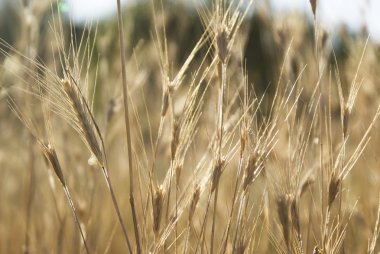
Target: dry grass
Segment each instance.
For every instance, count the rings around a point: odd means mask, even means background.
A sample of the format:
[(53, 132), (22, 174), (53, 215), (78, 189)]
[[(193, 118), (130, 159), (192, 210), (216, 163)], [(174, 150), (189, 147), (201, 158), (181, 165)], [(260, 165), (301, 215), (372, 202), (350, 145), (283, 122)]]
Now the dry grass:
[[(334, 48), (331, 36), (318, 24), (317, 1), (310, 1), (315, 23), (309, 27), (296, 16), (273, 20), (261, 9), (252, 17), (248, 15), (251, 5), (238, 6), (244, 2), (215, 0), (199, 9), (197, 19), (203, 29), (185, 48), (175, 36), (182, 27), (190, 27), (195, 23), (182, 13), (165, 7), (170, 3), (150, 3), (151, 10), (147, 16), (151, 36), (133, 41), (146, 28), (132, 28), (130, 17), (123, 17), (118, 0), (118, 20), (92, 27), (88, 25), (80, 31), (62, 17), (53, 3), (53, 13), (48, 3), (38, 6), (34, 0), (19, 7), (30, 16), (22, 20), (22, 32), (18, 42), (12, 46), (1, 40), (0, 103), (0, 203), (0, 253), (268, 253), (375, 253), (379, 251), (380, 192), (377, 148), (380, 144), (377, 128), (380, 111), (377, 67), (380, 57), (377, 47), (368, 40), (342, 35), (342, 43), (349, 52), (345, 55)], [(252, 38), (249, 31), (258, 24), (265, 28), (252, 36), (268, 40), (258, 48), (251, 48)], [(34, 30), (47, 28), (43, 13), (48, 13), (49, 27), (46, 37), (34, 38)], [(262, 53), (264, 58), (249, 59), (251, 51)], [(266, 47), (272, 47), (273, 53), (265, 55)], [(142, 15), (136, 6), (137, 17), (143, 19)], [(182, 21), (180, 29), (172, 25)], [(272, 72), (266, 69), (269, 61)], [(271, 84), (266, 83), (269, 74)], [(192, 32), (185, 30), (180, 35)]]

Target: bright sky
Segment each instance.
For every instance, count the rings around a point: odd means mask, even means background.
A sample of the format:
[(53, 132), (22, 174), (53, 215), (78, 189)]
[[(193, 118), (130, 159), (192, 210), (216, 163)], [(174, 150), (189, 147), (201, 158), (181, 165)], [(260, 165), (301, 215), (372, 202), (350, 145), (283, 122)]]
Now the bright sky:
[[(363, 24), (366, 24), (372, 40), (376, 41), (380, 43), (380, 0), (318, 0), (318, 7), (317, 11), (320, 21), (325, 27), (333, 32), (340, 24), (347, 24), (349, 28), (352, 32), (356, 32), (361, 28)], [(72, 17), (78, 22), (90, 21), (91, 20), (95, 21), (100, 17), (110, 17), (116, 14), (116, 0), (66, 0), (69, 4)], [(296, 10), (305, 12), (311, 15), (309, 0), (270, 0), (273, 10), (278, 13)], [(140, 0), (120, 0), (124, 6), (133, 4)], [(180, 0), (192, 3), (205, 1), (203, 0)], [(254, 0), (254, 5), (268, 1), (266, 0)], [(0, 0), (0, 5), (4, 0)]]
[[(317, 0), (317, 12), (320, 19), (327, 23), (333, 24), (335, 25), (339, 23), (346, 23), (356, 28), (360, 25), (360, 21), (363, 17), (367, 8), (366, 6), (371, 2), (378, 2), (378, 0), (367, 1), (365, 0)], [(310, 5), (309, 0), (271, 0), (271, 3), (274, 10), (278, 12), (281, 11), (289, 11), (296, 10), (305, 12), (311, 15), (311, 9)], [(260, 3), (264, 0), (259, 0)]]
[[(380, 0), (318, 0), (317, 12), (319, 16), (319, 21), (328, 29), (333, 31), (342, 24), (347, 24), (349, 28), (352, 32), (357, 32), (361, 28), (363, 24), (366, 24), (372, 40), (380, 42)], [(114, 15), (116, 8), (116, 1), (104, 0), (67, 0), (70, 4), (73, 17), (79, 22), (83, 22), (84, 20), (95, 19), (100, 16), (110, 16)], [(292, 11), (296, 10), (305, 12), (311, 15), (309, 0), (271, 0), (271, 4), (274, 11), (278, 13), (286, 11)], [(126, 5), (132, 4), (136, 2), (136, 0), (122, 0), (123, 4)], [(256, 0), (255, 2), (259, 4), (265, 0)], [(201, 1), (203, 0), (186, 0), (190, 2)]]
[[(66, 0), (68, 3), (70, 12), (74, 20), (79, 22), (94, 21), (100, 17), (109, 17), (115, 14), (117, 8), (117, 4), (115, 0)], [(124, 6), (127, 4), (132, 4), (136, 2), (136, 0), (121, 0), (122, 5)]]
[[(380, 0), (318, 0), (317, 14), (320, 22), (327, 28), (332, 31), (345, 23), (352, 32), (358, 32), (363, 25), (366, 24), (372, 40), (380, 42)], [(308, 13), (311, 17), (311, 13), (310, 5), (308, 0), (272, 0), (272, 7), (276, 12), (298, 10)]]

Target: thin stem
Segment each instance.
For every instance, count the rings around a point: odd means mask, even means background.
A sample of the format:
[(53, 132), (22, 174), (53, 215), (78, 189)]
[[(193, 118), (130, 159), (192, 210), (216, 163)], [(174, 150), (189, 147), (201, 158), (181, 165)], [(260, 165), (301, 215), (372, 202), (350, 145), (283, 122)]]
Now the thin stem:
[(227, 66), (225, 63), (221, 63), (221, 71), (222, 69), (221, 76), (221, 83), (219, 88), (218, 103), (218, 120), (217, 124), (218, 138), (218, 145), (217, 156), (219, 160), (220, 162), (221, 156), (222, 139), (223, 133), (223, 120), (224, 122), (223, 115), (223, 104), (224, 92), (226, 81), (226, 70)]
[(185, 240), (185, 245), (183, 250), (183, 254), (186, 254), (187, 252), (187, 246), (189, 241), (190, 235), (191, 225), (191, 221), (189, 220), (188, 222), (186, 235)]
[[(209, 208), (212, 195), (211, 189), (208, 196), (207, 204), (206, 205), (206, 209), (204, 217), (201, 228), (200, 236), (199, 237), (199, 241), (197, 241), (197, 244), (195, 252), (196, 254), (197, 252), (201, 242), (203, 242), (203, 237), (205, 230), (207, 217)], [(202, 249), (202, 246), (201, 247)]]
[(238, 216), (236, 221), (234, 237), (233, 244), (233, 251), (237, 250), (236, 249), (236, 246), (239, 232), (239, 228), (243, 213), (243, 209), (245, 205), (246, 199), (246, 193), (242, 193), (244, 194), (241, 196), (239, 208), (238, 212)]
[(120, 212), (119, 206), (118, 206), (115, 194), (112, 186), (111, 181), (109, 177), (107, 169), (104, 167), (102, 167), (102, 170), (106, 180), (107, 186), (111, 195), (112, 201), (118, 217), (123, 233), (124, 236), (128, 247), (129, 253), (133, 253), (131, 245), (126, 229), (124, 225), (124, 222)]
[(128, 155), (129, 169), (130, 183), (129, 198), (130, 204), (132, 211), (133, 222), (134, 228), (135, 238), (137, 249), (137, 253), (141, 253), (140, 239), (139, 234), (137, 223), (137, 219), (134, 198), (134, 191), (133, 184), (134, 178), (133, 173), (132, 150), (132, 146), (130, 128), (130, 126), (128, 100), (129, 93), (128, 90), (126, 78), (126, 62), (124, 48), (125, 50), (124, 36), (124, 32), (122, 18), (121, 5), (120, 0), (117, 0), (118, 18), (119, 44), (120, 42), (120, 52), (122, 71), (123, 95), (124, 108), (125, 116), (125, 122), (127, 137), (127, 145)]
[[(29, 182), (28, 189), (27, 197), (26, 216), (26, 226), (25, 239), (24, 246), (25, 244), (25, 249), (24, 253), (30, 253), (30, 237), (29, 232), (31, 224), (32, 206), (35, 193), (35, 166), (33, 149), (31, 139), (32, 141), (32, 135), (28, 135), (29, 162), (30, 168), (30, 172), (28, 182)], [(26, 26), (26, 42), (27, 40), (25, 51), (26, 49), (26, 56), (31, 59), (34, 59), (32, 52), (34, 45), (32, 39), (32, 26), (33, 24), (28, 17), (33, 15), (32, 8), (31, 9), (32, 0), (28, 0), (24, 2), (24, 7), (25, 17), (24, 21)], [(25, 65), (31, 70), (33, 70), (33, 65), (32, 67), (31, 61), (26, 61)], [(30, 97), (26, 97), (26, 104), (29, 104), (31, 102)], [(31, 78), (28, 76), (24, 79), (31, 83)], [(30, 111), (29, 114), (33, 114), (33, 111)], [(30, 91), (33, 90), (29, 88)]]
[[(170, 175), (168, 190), (167, 202), (165, 216), (165, 222), (168, 223), (169, 219), (169, 208), (170, 202), (171, 190), (173, 174), (173, 170), (171, 167), (170, 171), (171, 177)], [(164, 250), (166, 250), (166, 239), (164, 245)]]
[[(30, 245), (30, 237), (29, 233), (31, 221), (32, 206), (34, 197), (35, 189), (35, 171), (34, 156), (32, 146), (30, 141), (29, 144), (29, 162), (30, 168), (29, 173), (30, 171), (28, 182), (27, 202), (26, 211), (26, 224), (25, 237), (25, 241), (24, 246), (25, 244), (25, 249), (24, 253), (29, 253)], [(31, 135), (28, 137), (31, 138)]]
[(212, 224), (211, 235), (211, 240), (210, 245), (211, 245), (210, 249), (210, 253), (214, 253), (213, 251), (213, 247), (215, 227), (216, 212), (217, 208), (218, 193), (219, 187), (219, 183), (216, 187), (214, 197), (214, 207)]
[(231, 227), (231, 222), (234, 211), (235, 206), (237, 198), (238, 189), (240, 176), (241, 174), (241, 170), (243, 162), (243, 156), (241, 156), (239, 160), (238, 170), (236, 176), (234, 192), (232, 201), (232, 205), (229, 217), (229, 220), (226, 231), (226, 238), (222, 246), (221, 251), (220, 253), (224, 253), (226, 252), (227, 244)]
[[(175, 218), (177, 218), (178, 214), (178, 189), (179, 187), (178, 178), (176, 174), (176, 179), (175, 190)], [(178, 223), (176, 219), (175, 226), (175, 239), (178, 239)], [(176, 254), (178, 253), (177, 250), (178, 246), (177, 245), (178, 240), (177, 242), (176, 240), (175, 245), (175, 252)], [(178, 172), (175, 173), (177, 174)]]
[(83, 232), (82, 228), (80, 224), (79, 219), (77, 216), (76, 210), (73, 202), (69, 191), (67, 187), (68, 186), (63, 186), (64, 191), (70, 206), (71, 210), (72, 210), (75, 221), (79, 229), (81, 237), (83, 241), (83, 243), (85, 247), (86, 253), (89, 254), (90, 252), (87, 243), (85, 239), (85, 236)]
[[(224, 90), (226, 82), (226, 70), (227, 66), (226, 63), (220, 62), (221, 74), (221, 82), (219, 87), (218, 104), (218, 117), (217, 126), (218, 136), (217, 157), (217, 163), (221, 162), (221, 157), (223, 130), (223, 106)], [(211, 236), (210, 245), (211, 243), (211, 248), (210, 250), (212, 254), (213, 252), (214, 233), (215, 223), (216, 212), (219, 184), (219, 177), (216, 184), (216, 186), (214, 200), (214, 207), (212, 223)]]

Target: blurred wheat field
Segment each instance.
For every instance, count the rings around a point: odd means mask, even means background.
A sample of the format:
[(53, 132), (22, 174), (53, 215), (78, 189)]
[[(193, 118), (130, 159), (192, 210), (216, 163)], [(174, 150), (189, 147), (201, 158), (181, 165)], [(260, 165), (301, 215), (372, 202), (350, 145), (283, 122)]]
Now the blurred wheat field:
[(378, 162), (380, 98), (379, 46), (370, 41), (363, 28), (363, 34), (352, 36), (343, 28), (339, 35), (329, 34), (318, 24), (317, 1), (310, 1), (310, 10), (314, 15), (314, 23), (307, 22), (302, 14), (274, 18), (262, 8), (252, 12), (253, 2), (215, 0), (201, 6), (196, 13), (173, 1), (156, 1), (138, 4), (106, 22), (76, 26), (64, 15), (58, 2), (30, 0), (6, 14), (15, 14), (14, 29), (0, 40), (0, 253), (375, 253), (379, 253), (380, 189)]

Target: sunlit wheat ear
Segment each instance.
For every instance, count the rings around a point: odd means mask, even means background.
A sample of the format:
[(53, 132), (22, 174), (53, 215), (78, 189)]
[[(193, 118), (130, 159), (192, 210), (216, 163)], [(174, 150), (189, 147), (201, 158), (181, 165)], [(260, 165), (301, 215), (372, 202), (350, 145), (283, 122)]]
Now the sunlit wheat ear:
[(129, 239), (127, 231), (124, 225), (123, 219), (120, 211), (109, 175), (108, 167), (105, 154), (103, 140), (99, 129), (92, 114), (86, 101), (73, 78), (71, 80), (65, 79), (61, 80), (61, 83), (63, 90), (67, 97), (68, 103), (65, 101), (65, 105), (69, 104), (68, 115), (70, 116), (65, 116), (70, 122), (93, 155), (96, 159), (103, 172), (107, 185), (109, 191), (111, 195), (112, 201), (119, 220), (120, 225), (123, 231), (127, 246), (130, 252), (132, 252), (132, 248)]
[(100, 136), (92, 115), (86, 102), (79, 90), (79, 88), (66, 78), (61, 81), (64, 91), (68, 97), (73, 115), (75, 117), (73, 120), (81, 137), (89, 149), (96, 158), (100, 166), (104, 166), (105, 165)]
[(225, 165), (226, 160), (223, 158), (219, 159), (221, 160), (216, 161), (216, 162), (213, 169), (212, 173), (211, 184), (211, 192), (214, 192), (215, 189), (219, 183), (220, 177), (222, 173), (223, 169), (223, 168)]
[(156, 236), (158, 236), (159, 231), (160, 227), (161, 217), (163, 209), (164, 193), (163, 187), (161, 186), (157, 186), (159, 187), (155, 188), (152, 199), (153, 221), (153, 230)]
[(214, 7), (215, 9), (212, 16), (207, 10), (203, 10), (201, 17), (205, 27), (209, 27), (211, 28), (206, 30), (209, 31), (209, 36), (212, 41), (215, 52), (214, 52), (217, 57), (221, 63), (226, 64), (231, 54), (231, 50), (235, 41), (238, 31), (245, 17), (249, 11), (253, 1), (249, 0), (247, 1), (231, 1), (227, 3), (227, 1), (217, 1)]
[(260, 159), (258, 155), (255, 153), (253, 153), (249, 156), (248, 161), (244, 172), (243, 181), (243, 188), (244, 192), (246, 192), (250, 183), (252, 182), (255, 176), (257, 176), (257, 173), (256, 173), (261, 165)]
[(193, 218), (197, 205), (199, 201), (200, 195), (200, 188), (198, 184), (195, 187), (195, 189), (191, 199), (189, 211), (189, 222), (191, 222)]
[(40, 148), (46, 160), (49, 162), (53, 169), (60, 182), (63, 186), (66, 186), (66, 182), (61, 169), (60, 163), (59, 163), (55, 149), (49, 144), (42, 143), (41, 141), (39, 142)]
[(284, 239), (289, 251), (290, 251), (291, 242), (290, 241), (290, 215), (289, 217), (290, 209), (289, 198), (286, 194), (281, 194), (277, 197), (276, 201), (277, 207), (277, 212), (280, 222), (282, 228), (283, 234)]
[(181, 175), (183, 168), (183, 164), (181, 161), (177, 166), (176, 164), (175, 170), (176, 184), (179, 185), (179, 183)]
[(228, 55), (229, 55), (228, 44), (228, 39), (227, 28), (223, 26), (222, 26), (218, 28), (218, 29), (215, 40), (216, 40), (216, 49), (219, 60), (223, 63), (226, 63)]
[(339, 191), (339, 187), (342, 181), (342, 179), (334, 173), (333, 172), (330, 178), (328, 189), (328, 208), (331, 209), (331, 206), (337, 196)]
[(348, 133), (348, 127), (350, 111), (349, 107), (347, 107), (347, 105), (344, 107), (342, 120), (343, 130), (343, 137), (346, 138)]
[(241, 130), (240, 135), (240, 157), (242, 157), (244, 153), (246, 147), (247, 139), (247, 132), (246, 128), (243, 127)]
[(169, 105), (169, 88), (165, 87), (163, 92), (162, 99), (161, 113), (161, 117), (164, 117), (166, 115)]
[(298, 242), (302, 249), (301, 227), (301, 225), (299, 211), (299, 202), (298, 197), (297, 197), (293, 195), (291, 196), (290, 205), (290, 212), (291, 216), (292, 226), (294, 229), (295, 230)]
[(315, 246), (313, 250), (313, 253), (311, 254), (322, 254), (322, 252), (318, 246)]
[[(36, 141), (38, 144), (48, 166), (52, 168), (63, 188), (66, 197), (69, 203), (70, 208), (72, 211), (75, 221), (80, 232), (81, 237), (87, 254), (90, 253), (89, 248), (86, 241), (85, 232), (80, 222), (75, 208), (74, 203), (67, 185), (56, 151), (50, 142), (44, 142), (36, 127), (30, 119), (23, 114), (11, 97), (9, 100), (9, 105), (11, 109), (16, 115)], [(45, 125), (49, 120), (45, 119)]]
[(174, 120), (172, 131), (171, 148), (171, 160), (174, 161), (178, 146), (179, 142), (180, 130), (180, 122), (179, 124), (178, 120)]
[(62, 185), (70, 207), (73, 213), (74, 218), (80, 232), (83, 243), (85, 247), (87, 253), (90, 253), (89, 248), (86, 241), (86, 235), (79, 220), (77, 212), (73, 201), (64, 177), (61, 168), (55, 149), (50, 145), (52, 144), (45, 144), (40, 141), (39, 140), (40, 147), (43, 154), (46, 159), (50, 164)]

